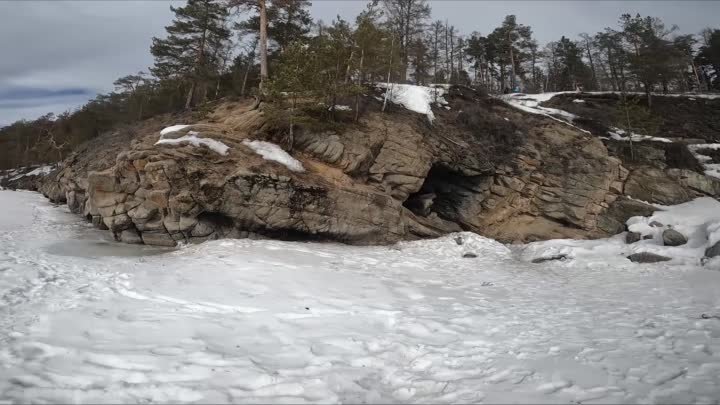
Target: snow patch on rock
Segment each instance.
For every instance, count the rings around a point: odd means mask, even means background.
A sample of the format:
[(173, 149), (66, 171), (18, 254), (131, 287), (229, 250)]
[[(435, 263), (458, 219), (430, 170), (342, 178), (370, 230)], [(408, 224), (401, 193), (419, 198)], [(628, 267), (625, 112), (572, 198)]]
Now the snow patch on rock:
[(304, 168), (301, 163), (290, 155), (276, 144), (269, 142), (254, 140), (244, 140), (243, 144), (249, 147), (256, 153), (263, 157), (263, 159), (276, 162), (286, 166), (289, 170), (297, 172), (303, 172)]
[(714, 144), (696, 144), (687, 146), (689, 149), (700, 163), (702, 164), (705, 170), (705, 175), (713, 177), (720, 178), (720, 163), (712, 163), (712, 157), (702, 154), (698, 151), (705, 150), (720, 150), (720, 143), (716, 143)]
[(626, 131), (615, 127), (613, 127), (608, 133), (612, 139), (622, 141), (631, 141), (635, 142), (646, 141), (651, 141), (669, 143), (673, 142), (671, 139), (638, 134), (633, 132), (629, 137)]
[(185, 143), (191, 144), (196, 147), (205, 146), (221, 155), (228, 155), (229, 147), (222, 142), (209, 138), (200, 138), (198, 132), (191, 131), (181, 137), (172, 139), (168, 138), (162, 138), (155, 143), (155, 145), (179, 145)]
[[(22, 172), (26, 168), (20, 168), (8, 173), (7, 177), (12, 176), (9, 181), (17, 180), (24, 177), (46, 175), (53, 171), (55, 167), (54, 165), (45, 165), (36, 168), (23, 174)], [(21, 174), (15, 174), (19, 172)]]
[(174, 132), (177, 132), (183, 129), (190, 127), (192, 125), (179, 124), (167, 127), (160, 131), (161, 138), (162, 140), (164, 136)]
[(401, 105), (407, 109), (418, 113), (426, 115), (432, 123), (435, 117), (431, 105), (435, 103), (440, 106), (444, 106), (449, 103), (443, 97), (447, 92), (448, 86), (439, 86), (431, 87), (406, 84), (388, 83), (380, 83), (376, 86), (386, 90), (385, 94), (388, 100), (396, 104)]

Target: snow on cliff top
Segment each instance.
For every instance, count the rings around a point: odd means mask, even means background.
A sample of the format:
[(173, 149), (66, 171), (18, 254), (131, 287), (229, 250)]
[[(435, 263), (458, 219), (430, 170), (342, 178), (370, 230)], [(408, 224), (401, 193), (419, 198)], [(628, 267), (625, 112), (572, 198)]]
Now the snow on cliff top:
[(166, 135), (170, 134), (171, 133), (179, 131), (186, 128), (190, 127), (190, 125), (182, 124), (179, 124), (167, 127), (160, 131), (161, 139)]
[[(227, 155), (229, 147), (222, 142), (209, 138), (203, 138), (199, 137), (199, 132), (191, 131), (181, 137), (172, 139), (168, 138), (162, 138), (155, 143), (155, 145), (179, 145), (184, 143), (188, 143), (196, 147), (205, 146), (221, 155)], [(175, 130), (170, 132), (176, 132)]]
[(407, 109), (418, 113), (426, 115), (432, 123), (435, 117), (432, 111), (431, 104), (436, 103), (439, 105), (446, 105), (447, 103), (443, 96), (447, 91), (446, 87), (440, 86), (430, 87), (406, 84), (388, 83), (378, 83), (377, 87), (385, 89), (389, 101), (401, 105)]
[(303, 172), (304, 168), (301, 163), (290, 155), (276, 144), (268, 142), (253, 140), (254, 141), (244, 140), (243, 143), (265, 159), (265, 160), (277, 162), (287, 167), (289, 170), (297, 172)]

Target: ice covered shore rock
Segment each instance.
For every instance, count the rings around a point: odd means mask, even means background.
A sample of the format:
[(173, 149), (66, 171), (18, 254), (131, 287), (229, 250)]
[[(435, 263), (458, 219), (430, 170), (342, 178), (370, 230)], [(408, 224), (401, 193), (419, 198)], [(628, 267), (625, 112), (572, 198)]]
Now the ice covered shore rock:
[(629, 260), (636, 263), (654, 263), (668, 261), (672, 260), (671, 258), (657, 254), (649, 252), (640, 252), (629, 255), (628, 258)]

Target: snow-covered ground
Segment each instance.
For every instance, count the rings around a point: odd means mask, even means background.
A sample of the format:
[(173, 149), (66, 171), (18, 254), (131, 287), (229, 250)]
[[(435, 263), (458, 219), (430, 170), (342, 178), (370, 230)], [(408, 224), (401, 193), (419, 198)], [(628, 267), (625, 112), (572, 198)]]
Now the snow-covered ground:
[(689, 145), (688, 147), (693, 154), (696, 158), (703, 166), (705, 170), (705, 175), (713, 177), (720, 178), (720, 163), (712, 163), (712, 157), (699, 153), (704, 150), (720, 150), (720, 143), (715, 143), (713, 144), (701, 144)]
[(657, 137), (639, 134), (632, 132), (630, 136), (628, 136), (626, 131), (619, 128), (613, 127), (608, 133), (612, 139), (622, 141), (631, 141), (635, 142), (646, 141), (650, 141), (668, 143), (674, 142), (669, 138)]
[(407, 109), (427, 116), (431, 123), (435, 117), (432, 108), (432, 103), (439, 107), (443, 106), (447, 107), (447, 102), (444, 98), (444, 94), (448, 91), (449, 85), (439, 85), (423, 86), (406, 84), (390, 83), (378, 83), (377, 87), (385, 90), (385, 96), (390, 102), (401, 105)]
[[(620, 254), (629, 249), (620, 236), (603, 241), (552, 241), (509, 247), (469, 233), (387, 247), (354, 247), (339, 245), (227, 239), (168, 251), (107, 242), (107, 232), (93, 230), (64, 207), (53, 207), (37, 193), (1, 191), (0, 198), (0, 402), (266, 402), (419, 402), (628, 403), (633, 402), (716, 403), (720, 397), (720, 317), (720, 273), (717, 260), (702, 267), (692, 258), (650, 265), (633, 264)], [(570, 258), (533, 265), (529, 259), (561, 250)], [(664, 218), (669, 223), (691, 209), (683, 208)], [(467, 251), (477, 254), (478, 258), (462, 258)]]
[(17, 180), (24, 177), (31, 176), (47, 175), (55, 169), (55, 165), (44, 165), (33, 168), (32, 166), (28, 167), (19, 167), (19, 168), (2, 171), (0, 171), (0, 180), (9, 179), (9, 181)]
[(573, 94), (570, 92), (560, 92), (558, 93), (524, 94), (520, 93), (505, 94), (500, 96), (499, 97), (511, 105), (523, 111), (534, 114), (544, 115), (563, 120), (570, 123), (577, 118), (577, 116), (566, 111), (558, 109), (539, 106), (540, 104), (549, 100), (559, 94)]

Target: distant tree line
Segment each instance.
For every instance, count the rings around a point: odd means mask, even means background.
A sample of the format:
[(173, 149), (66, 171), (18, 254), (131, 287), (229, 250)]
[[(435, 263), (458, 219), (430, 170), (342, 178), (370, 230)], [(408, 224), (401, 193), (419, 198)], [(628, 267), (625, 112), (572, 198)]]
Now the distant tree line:
[(338, 99), (358, 100), (374, 82), (403, 82), (420, 84), (447, 83), (477, 87), (494, 94), (509, 91), (536, 92), (574, 90), (645, 91), (649, 108), (653, 92), (720, 91), (720, 30), (707, 28), (698, 35), (679, 35), (676, 26), (667, 27), (659, 18), (621, 15), (618, 26), (593, 34), (580, 34), (575, 40), (564, 36), (541, 47), (533, 37), (533, 29), (510, 15), (485, 35), (475, 31), (465, 36), (447, 21), (433, 20), (427, 0), (372, 0), (352, 22), (338, 17), (329, 23), (311, 19), (308, 0), (189, 0), (181, 7), (170, 6), (175, 17), (162, 38), (153, 38), (150, 51), (156, 60), (148, 73), (141, 72), (117, 79), (114, 92), (103, 94), (78, 109), (55, 116), (51, 114), (31, 121), (19, 121), (0, 129), (0, 169), (62, 160), (75, 146), (118, 125), (136, 122), (160, 114), (191, 109), (210, 101), (229, 96), (253, 96), (278, 99), (294, 108), (298, 102), (322, 103), (332, 113)]

